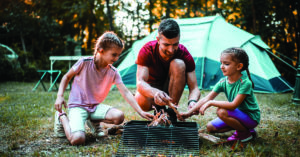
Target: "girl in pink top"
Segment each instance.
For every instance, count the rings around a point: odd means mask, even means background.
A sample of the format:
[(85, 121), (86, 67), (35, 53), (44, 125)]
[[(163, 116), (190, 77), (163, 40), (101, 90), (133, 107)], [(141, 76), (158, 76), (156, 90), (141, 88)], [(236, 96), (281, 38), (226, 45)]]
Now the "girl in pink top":
[[(133, 96), (123, 83), (121, 78), (117, 70), (111, 65), (116, 61), (117, 61), (123, 49), (123, 42), (114, 32), (107, 32), (98, 38), (95, 48), (94, 57), (88, 57), (80, 59), (63, 77), (59, 87), (55, 104), (55, 109), (57, 110), (55, 118), (55, 127), (54, 129), (57, 136), (66, 136), (72, 145), (77, 145), (85, 143), (85, 128), (84, 126), (86, 121), (91, 130), (98, 136), (104, 135), (99, 124), (102, 122), (113, 124), (121, 124), (124, 119), (124, 113), (117, 109), (107, 105), (101, 104), (107, 96), (112, 85), (115, 84), (124, 98), (139, 114), (142, 117), (149, 120), (153, 117), (153, 115), (143, 111), (136, 102)], [(66, 109), (67, 107), (63, 94), (69, 82), (74, 76), (74, 79), (69, 97), (68, 106), (69, 113), (68, 118), (62, 108), (62, 103)]]

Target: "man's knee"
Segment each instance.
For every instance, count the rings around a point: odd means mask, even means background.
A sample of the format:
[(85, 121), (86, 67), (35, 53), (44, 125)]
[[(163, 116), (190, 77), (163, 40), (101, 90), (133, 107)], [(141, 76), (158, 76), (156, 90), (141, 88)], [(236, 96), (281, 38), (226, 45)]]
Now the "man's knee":
[(185, 64), (183, 60), (179, 59), (175, 59), (171, 61), (170, 66), (170, 72), (173, 74), (181, 74), (179, 75), (185, 76), (186, 65)]
[(74, 132), (71, 137), (70, 143), (73, 145), (81, 145), (85, 143), (85, 133), (82, 131), (76, 131), (78, 132)]
[(152, 106), (150, 100), (146, 97), (142, 95), (138, 92), (135, 94), (135, 98), (138, 104), (141, 108), (143, 111), (150, 111)]

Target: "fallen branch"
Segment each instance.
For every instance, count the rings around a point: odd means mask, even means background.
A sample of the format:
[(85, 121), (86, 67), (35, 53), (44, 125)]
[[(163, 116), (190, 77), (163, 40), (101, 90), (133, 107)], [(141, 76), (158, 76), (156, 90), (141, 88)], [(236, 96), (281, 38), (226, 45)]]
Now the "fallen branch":
[(218, 143), (221, 142), (221, 139), (218, 137), (211, 135), (203, 133), (199, 133), (198, 135), (199, 137), (207, 140), (214, 143)]

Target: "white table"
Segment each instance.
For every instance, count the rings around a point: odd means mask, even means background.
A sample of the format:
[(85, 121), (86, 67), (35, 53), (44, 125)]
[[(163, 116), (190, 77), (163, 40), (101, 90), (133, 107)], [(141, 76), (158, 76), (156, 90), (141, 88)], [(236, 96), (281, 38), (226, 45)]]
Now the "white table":
[[(53, 65), (55, 62), (56, 61), (69, 61), (69, 70), (71, 67), (71, 61), (76, 61), (81, 58), (84, 57), (90, 57), (88, 56), (51, 56), (49, 57), (50, 63), (50, 70), (53, 71)], [(50, 84), (52, 84), (52, 76), (51, 74), (50, 80)]]

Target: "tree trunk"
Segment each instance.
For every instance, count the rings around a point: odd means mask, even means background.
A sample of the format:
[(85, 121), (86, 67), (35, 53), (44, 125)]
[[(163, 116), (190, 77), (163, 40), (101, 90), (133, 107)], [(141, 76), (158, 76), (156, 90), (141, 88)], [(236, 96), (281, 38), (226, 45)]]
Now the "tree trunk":
[(21, 30), (20, 36), (23, 49), (25, 56), (25, 64), (28, 65), (28, 58), (27, 54), (26, 47), (23, 35), (22, 31)]
[(215, 2), (214, 6), (215, 4), (215, 13), (216, 15), (219, 11), (218, 4), (218, 0), (213, 1)]
[(208, 2), (207, 4), (208, 0), (205, 0), (205, 6), (206, 4), (205, 9), (205, 16), (208, 16)]
[[(198, 6), (201, 6), (201, 1), (200, 2), (196, 1), (196, 0), (194, 1), (194, 3), (193, 3), (193, 9), (192, 9), (194, 14), (194, 17), (197, 17), (198, 16), (197, 11), (198, 11)], [(200, 10), (202, 10), (200, 9)], [(201, 8), (201, 7), (200, 7)]]
[(294, 26), (295, 28), (295, 32), (296, 38), (295, 36), (296, 42), (296, 52), (298, 53), (297, 57), (298, 55), (298, 68), (300, 65), (300, 48), (299, 50), (300, 46), (300, 30), (299, 26), (300, 16), (300, 6), (299, 2), (300, 3), (299, 1), (295, 1), (295, 7), (297, 10), (297, 16), (299, 17), (295, 18)]
[(113, 19), (109, 5), (109, 0), (106, 0), (107, 14), (109, 22), (109, 29), (110, 31), (114, 31), (113, 20)]
[(89, 18), (88, 29), (89, 34), (88, 35), (87, 45), (87, 49), (91, 49), (92, 45), (93, 33), (93, 23), (97, 24), (96, 23), (96, 19), (93, 12), (94, 6), (94, 2), (93, 0), (89, 0), (89, 5), (88, 9), (89, 8), (88, 10), (89, 14), (88, 12), (89, 17), (87, 18)]
[(153, 0), (149, 0), (149, 4), (150, 2), (149, 7), (149, 17), (150, 15), (149, 23), (150, 33), (153, 32), (152, 26), (153, 26), (154, 21), (153, 17), (152, 10), (154, 7), (154, 5)]
[(170, 18), (171, 8), (171, 0), (167, 0), (168, 4), (167, 2), (166, 9), (166, 18)]
[(190, 0), (187, 0), (187, 10), (186, 17), (190, 18)]
[(137, 11), (136, 9), (137, 18), (138, 22), (137, 20), (137, 27), (138, 31), (137, 40), (140, 39), (141, 28), (140, 25), (140, 18), (141, 20), (139, 12), (141, 4), (138, 2), (137, 3)]
[(257, 33), (256, 28), (256, 16), (255, 9), (254, 0), (251, 0), (252, 12), (252, 19), (253, 27), (252, 25), (253, 29), (253, 32), (251, 33), (256, 34)]

